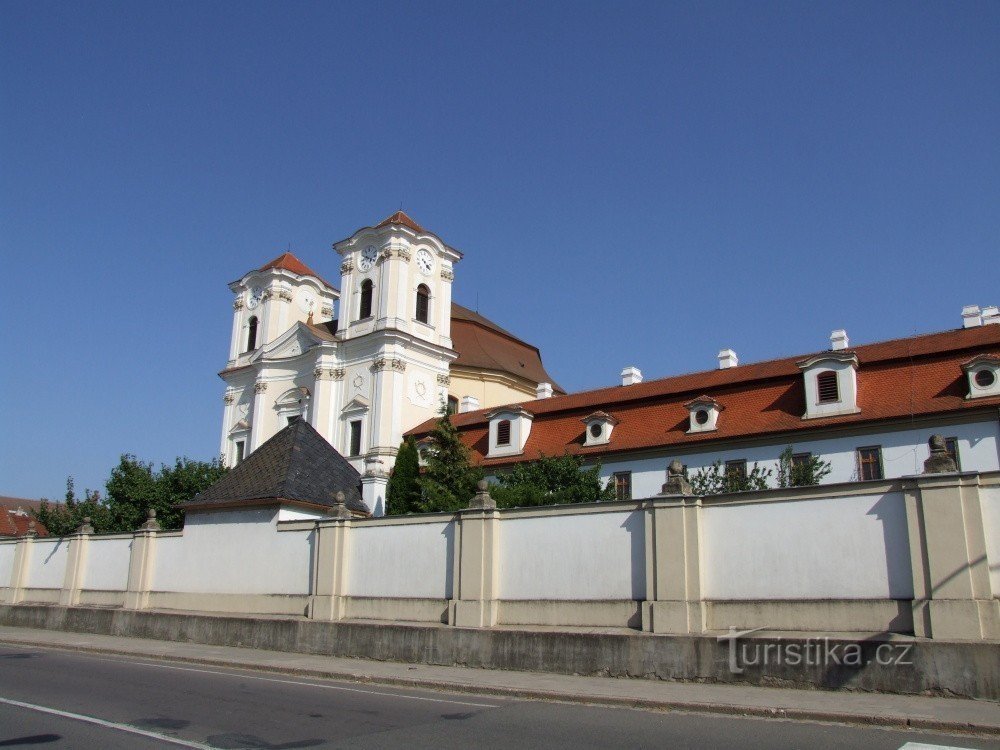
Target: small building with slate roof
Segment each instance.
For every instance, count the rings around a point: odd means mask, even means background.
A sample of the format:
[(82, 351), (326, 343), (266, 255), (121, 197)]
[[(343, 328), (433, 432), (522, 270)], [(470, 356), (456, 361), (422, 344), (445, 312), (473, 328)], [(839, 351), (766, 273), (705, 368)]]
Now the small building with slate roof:
[(186, 513), (241, 508), (279, 507), (278, 520), (286, 520), (334, 516), (341, 512), (337, 495), (343, 493), (344, 506), (354, 517), (368, 517), (370, 513), (361, 498), (361, 474), (305, 420), (296, 419), (264, 443), (260, 447), (209, 487), (181, 505)]

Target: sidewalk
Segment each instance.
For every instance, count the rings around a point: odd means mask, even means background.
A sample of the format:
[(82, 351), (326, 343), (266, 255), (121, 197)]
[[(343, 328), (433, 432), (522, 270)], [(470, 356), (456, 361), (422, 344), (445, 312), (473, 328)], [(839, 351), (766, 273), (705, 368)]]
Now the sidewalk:
[(0, 644), (15, 644), (176, 661), (232, 668), (259, 670), (317, 678), (327, 678), (473, 693), (661, 710), (676, 710), (949, 731), (1000, 736), (1000, 703), (988, 701), (865, 693), (839, 692), (575, 676), (396, 663), (219, 646), (0, 626)]

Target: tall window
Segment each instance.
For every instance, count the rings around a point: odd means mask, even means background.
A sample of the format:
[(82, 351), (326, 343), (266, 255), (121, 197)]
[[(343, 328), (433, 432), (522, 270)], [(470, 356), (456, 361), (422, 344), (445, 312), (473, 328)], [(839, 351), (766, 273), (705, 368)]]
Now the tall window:
[(372, 280), (366, 279), (361, 283), (361, 293), (359, 315), (360, 319), (371, 317), (372, 313), (373, 285)]
[(617, 472), (613, 474), (613, 478), (616, 500), (631, 500), (632, 496), (631, 487), (631, 471)]
[(840, 401), (838, 386), (837, 373), (830, 371), (821, 372), (817, 377), (817, 383), (818, 401), (821, 403), (828, 403)]
[(451, 396), (447, 396), (447, 413), (450, 415), (457, 414), (459, 407), (459, 401), (457, 397)]
[(511, 425), (510, 420), (500, 420), (497, 424), (497, 438), (496, 442), (498, 446), (503, 446), (510, 445), (511, 439)]
[(252, 351), (256, 348), (258, 325), (258, 319), (256, 316), (252, 316), (248, 322), (248, 327), (247, 346), (246, 351)]
[(241, 463), (244, 458), (245, 448), (245, 441), (240, 440), (235, 442), (236, 456), (236, 464)]
[(744, 459), (725, 461), (725, 475), (728, 481), (736, 485), (738, 485), (746, 481), (747, 475), (747, 461)]
[(429, 323), (429, 288), (422, 284), (418, 286), (416, 296), (416, 319), (418, 322)]
[(361, 452), (361, 432), (362, 424), (361, 420), (357, 420), (349, 422), (349, 456), (358, 456)]
[(883, 479), (882, 455), (880, 446), (857, 448), (858, 475), (861, 481)]

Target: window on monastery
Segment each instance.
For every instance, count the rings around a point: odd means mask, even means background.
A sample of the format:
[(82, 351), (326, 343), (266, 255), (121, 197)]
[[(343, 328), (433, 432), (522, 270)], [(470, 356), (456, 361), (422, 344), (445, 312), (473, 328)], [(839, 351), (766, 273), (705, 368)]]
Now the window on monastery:
[(793, 454), (791, 458), (791, 465), (793, 469), (802, 469), (810, 464), (813, 455), (809, 452), (805, 453), (801, 453)]
[(245, 441), (240, 440), (235, 442), (235, 450), (236, 454), (235, 459), (235, 463), (237, 464), (241, 463), (244, 458), (245, 448)]
[(747, 475), (747, 461), (744, 459), (725, 461), (725, 475), (727, 479), (737, 483), (745, 482)]
[(945, 447), (947, 454), (951, 457), (955, 464), (957, 470), (961, 472), (961, 466), (959, 454), (958, 440), (957, 437), (947, 437), (945, 440)]
[(993, 385), (996, 381), (996, 377), (992, 371), (988, 369), (977, 370), (974, 376), (975, 383), (982, 388), (987, 388)]
[(632, 472), (626, 471), (624, 472), (617, 472), (612, 475), (613, 479), (616, 500), (632, 500), (631, 480)]
[(447, 413), (450, 415), (457, 414), (459, 409), (459, 401), (457, 397), (451, 396), (447, 396)]
[(370, 318), (372, 314), (373, 284), (371, 280), (365, 279), (361, 285), (361, 291), (359, 315), (359, 319)]
[(362, 424), (361, 420), (354, 420), (349, 423), (349, 456), (357, 456), (361, 454), (361, 434)]
[(858, 477), (861, 481), (883, 479), (882, 455), (880, 446), (857, 448)]
[(424, 323), (429, 323), (429, 288), (422, 284), (418, 286), (416, 296), (416, 321)]
[(258, 326), (258, 319), (256, 316), (252, 316), (248, 322), (248, 331), (246, 352), (256, 350)]
[(498, 446), (505, 446), (510, 445), (511, 439), (511, 424), (510, 420), (500, 420), (497, 424), (497, 437), (496, 442)]
[(838, 385), (837, 373), (830, 371), (821, 372), (817, 377), (817, 390), (819, 403), (827, 403), (836, 402), (840, 400)]

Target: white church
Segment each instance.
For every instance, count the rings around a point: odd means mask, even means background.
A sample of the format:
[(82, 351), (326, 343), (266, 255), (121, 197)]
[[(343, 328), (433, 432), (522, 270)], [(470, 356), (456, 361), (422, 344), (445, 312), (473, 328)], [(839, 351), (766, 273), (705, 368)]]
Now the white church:
[(454, 267), (463, 255), (400, 211), (374, 226), (362, 228), (332, 247), (341, 258), (341, 292), (289, 252), (233, 281), (233, 321), (228, 363), (219, 376), (226, 382), (221, 454), (228, 465), (234, 465), (298, 417), (307, 421), (362, 474), (362, 497), (374, 515), (383, 515), (388, 475), (405, 432), (439, 414), (443, 408), (462, 412), (562, 393), (543, 368), (539, 350), (476, 313), (452, 302)]

